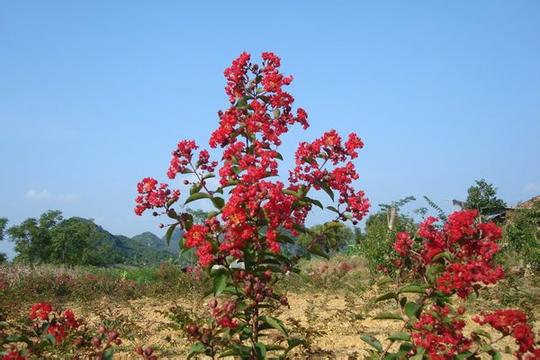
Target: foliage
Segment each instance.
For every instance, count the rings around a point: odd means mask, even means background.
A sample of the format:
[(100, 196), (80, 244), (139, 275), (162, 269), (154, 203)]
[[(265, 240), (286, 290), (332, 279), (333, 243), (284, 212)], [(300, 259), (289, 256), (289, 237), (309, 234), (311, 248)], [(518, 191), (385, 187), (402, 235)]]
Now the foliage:
[(475, 185), (468, 188), (468, 195), (464, 205), (464, 209), (475, 209), (482, 215), (486, 215), (495, 214), (505, 209), (507, 204), (501, 199), (497, 197), (497, 188), (483, 179), (475, 181)]
[[(467, 299), (488, 285), (494, 284), (504, 277), (502, 267), (494, 262), (494, 256), (500, 250), (496, 242), (501, 239), (502, 230), (493, 223), (482, 223), (476, 210), (452, 213), (443, 227), (436, 227), (437, 219), (430, 217), (420, 225), (417, 239), (407, 232), (397, 233), (394, 245), (396, 269), (398, 273), (395, 290), (379, 297), (376, 301), (394, 301), (399, 312), (386, 312), (376, 315), (374, 319), (389, 319), (403, 322), (402, 330), (388, 335), (389, 344), (383, 348), (381, 341), (370, 335), (363, 335), (362, 339), (373, 347), (369, 358), (378, 359), (479, 359), (482, 354), (488, 354), (494, 359), (500, 359), (501, 355), (495, 344), (502, 339), (509, 336), (513, 337), (518, 347), (515, 353), (517, 358), (538, 358), (540, 354), (540, 343), (535, 342), (534, 333), (523, 312), (511, 309), (499, 309), (474, 316), (473, 321), (480, 325), (488, 325), (501, 336), (493, 339), (489, 332), (481, 328), (473, 329), (469, 335), (465, 333), (464, 315), (467, 310), (463, 305), (455, 306), (456, 298)], [(392, 346), (396, 342), (400, 346)]]
[[(4, 233), (8, 220), (7, 218), (0, 218), (0, 240), (1, 242), (4, 238)], [(0, 253), (0, 264), (7, 262), (7, 258), (6, 254), (2, 253)]]
[(346, 246), (351, 245), (355, 242), (355, 235), (352, 230), (341, 222), (332, 221), (310, 227), (309, 231), (302, 234), (298, 237), (298, 244), (307, 249), (317, 249), (317, 251), (321, 251), (325, 254), (332, 255), (339, 251), (343, 250)]
[(518, 208), (513, 212), (508, 220), (504, 230), (505, 249), (508, 253), (508, 257), (520, 259), (523, 265), (535, 271), (540, 271), (540, 201), (535, 201), (530, 208)]
[(351, 253), (358, 254), (364, 257), (367, 261), (370, 271), (374, 273), (382, 271), (389, 271), (392, 267), (391, 259), (393, 239), (396, 233), (403, 231), (408, 231), (415, 232), (416, 226), (413, 218), (399, 212), (401, 206), (415, 199), (412, 197), (408, 197), (387, 205), (382, 205), (380, 211), (367, 217), (365, 234), (361, 239), (358, 245), (351, 249)]
[(119, 263), (142, 264), (157, 264), (172, 257), (172, 253), (167, 250), (165, 243), (154, 235), (148, 244), (149, 235), (140, 235), (132, 239), (119, 235), (113, 235), (97, 225), (91, 220), (75, 217), (63, 219), (61, 212), (49, 210), (38, 219), (31, 218), (27, 219), (20, 224), (9, 228), (7, 232), (11, 240), (15, 242), (16, 262), (35, 264), (46, 263), (73, 265), (109, 265)]
[[(272, 53), (262, 53), (262, 65), (250, 63), (250, 54), (242, 53), (225, 72), (230, 107), (219, 114), (220, 126), (211, 136), (209, 143), (212, 148), (223, 148), (222, 163), (210, 160), (210, 152), (202, 149), (195, 158), (195, 151), (199, 148), (193, 140), (181, 140), (174, 152), (167, 175), (171, 179), (184, 175), (190, 176), (183, 182), (191, 187), (183, 205), (202, 200), (210, 202), (216, 210), (207, 215), (204, 223), (195, 223), (193, 214), (178, 211), (172, 206), (180, 200), (180, 191), (171, 189), (167, 184), (159, 184), (154, 178), (145, 178), (138, 185), (135, 212), (140, 215), (147, 210), (152, 210), (155, 216), (166, 215), (174, 221), (168, 232), (169, 240), (177, 227), (184, 230), (182, 248), (195, 248), (200, 271), (204, 271), (212, 280), (213, 286), (209, 292), (215, 297), (207, 302), (213, 319), (203, 324), (197, 323), (185, 323), (185, 330), (194, 343), (189, 358), (203, 353), (213, 358), (219, 356), (235, 356), (244, 359), (262, 359), (275, 354), (282, 357), (303, 342), (292, 337), (281, 320), (271, 315), (271, 311), (288, 304), (287, 296), (275, 292), (275, 285), (287, 272), (296, 271), (295, 263), (281, 252), (284, 244), (295, 241), (288, 234), (295, 236), (300, 232), (306, 232), (304, 222), (313, 205), (324, 208), (321, 202), (309, 196), (315, 190), (324, 190), (332, 201), (338, 192), (337, 204), (326, 208), (336, 214), (336, 220), (351, 220), (355, 225), (367, 212), (369, 204), (363, 192), (354, 190), (351, 183), (359, 177), (351, 160), (358, 156), (357, 150), (364, 146), (356, 134), (350, 134), (346, 142), (333, 130), (312, 142), (301, 142), (296, 154), (296, 166), (290, 173), (288, 186), (278, 179), (278, 161), (284, 159), (278, 151), (282, 137), (294, 123), (307, 128), (307, 113), (300, 108), (293, 112), (293, 97), (282, 88), (292, 83), (292, 77), (279, 73), (280, 59)], [(215, 177), (219, 175), (218, 188), (209, 188), (208, 179)], [(278, 340), (267, 343), (270, 331), (279, 334)]]
[(50, 210), (41, 215), (39, 219), (31, 218), (24, 221), (19, 225), (13, 226), (7, 230), (8, 235), (15, 243), (15, 250), (18, 254), (15, 260), (31, 263), (49, 262), (51, 260), (52, 240), (51, 231), (62, 219), (61, 211)]
[(0, 241), (2, 241), (3, 240), (5, 235), (4, 234), (6, 226), (7, 226), (8, 220), (7, 218), (0, 218)]

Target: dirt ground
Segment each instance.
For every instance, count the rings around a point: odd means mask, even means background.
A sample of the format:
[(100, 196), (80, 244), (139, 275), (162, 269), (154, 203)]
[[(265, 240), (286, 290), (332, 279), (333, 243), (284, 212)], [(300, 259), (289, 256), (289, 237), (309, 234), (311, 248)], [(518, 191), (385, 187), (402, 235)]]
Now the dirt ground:
[[(303, 294), (289, 294), (290, 309), (285, 309), (279, 317), (285, 321), (292, 333), (306, 339), (310, 349), (300, 349), (291, 355), (291, 359), (363, 359), (369, 346), (360, 339), (360, 334), (371, 334), (383, 340), (389, 332), (398, 330), (402, 322), (390, 320), (372, 320), (371, 316), (388, 309), (382, 304), (373, 304), (366, 294), (357, 296), (335, 293), (307, 293)], [(190, 345), (180, 331), (171, 328), (172, 321), (167, 318), (167, 310), (175, 305), (187, 309), (197, 309), (205, 312), (205, 303), (195, 299), (179, 299), (175, 301), (165, 301), (153, 298), (144, 298), (120, 304), (97, 303), (92, 307), (88, 307), (76, 309), (78, 313), (96, 321), (100, 320), (96, 313), (113, 320), (114, 324), (123, 334), (125, 349), (138, 345), (152, 345), (161, 359), (185, 359)], [(136, 357), (126, 351), (114, 356), (118, 359), (132, 359)], [(508, 347), (507, 351), (513, 349), (512, 341), (501, 342), (501, 348)], [(504, 354), (503, 359), (515, 358), (510, 354)], [(470, 320), (467, 325), (470, 329), (473, 325)], [(537, 323), (536, 330), (540, 330)]]

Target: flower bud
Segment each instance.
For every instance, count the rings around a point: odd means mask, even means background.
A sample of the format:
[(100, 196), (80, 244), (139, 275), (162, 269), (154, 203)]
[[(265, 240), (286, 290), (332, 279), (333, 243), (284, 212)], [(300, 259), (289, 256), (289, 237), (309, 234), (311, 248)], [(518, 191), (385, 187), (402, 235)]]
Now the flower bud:
[(97, 348), (99, 348), (101, 345), (101, 340), (96, 336), (94, 336), (91, 340), (91, 345)]
[(146, 347), (144, 350), (144, 354), (147, 356), (151, 356), (153, 353), (153, 351), (152, 347), (148, 346), (150, 347)]
[(108, 335), (107, 334), (109, 340), (112, 341), (116, 339), (119, 335), (117, 331), (113, 330), (109, 332)]
[(212, 299), (208, 302), (208, 306), (212, 309), (216, 308), (218, 304), (218, 303), (216, 299)]

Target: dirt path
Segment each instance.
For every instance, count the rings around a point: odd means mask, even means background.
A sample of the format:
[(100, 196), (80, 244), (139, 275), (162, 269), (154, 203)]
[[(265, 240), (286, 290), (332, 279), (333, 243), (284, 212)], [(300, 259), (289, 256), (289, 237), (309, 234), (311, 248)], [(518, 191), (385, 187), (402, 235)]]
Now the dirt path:
[[(360, 334), (371, 334), (382, 340), (389, 332), (399, 330), (400, 322), (389, 320), (372, 320), (371, 316), (386, 309), (380, 304), (374, 305), (364, 296), (324, 293), (289, 294), (290, 309), (285, 310), (278, 316), (285, 321), (292, 333), (306, 339), (310, 349), (304, 349), (293, 354), (291, 359), (363, 359), (369, 346), (360, 339)], [(164, 301), (152, 298), (143, 298), (126, 303), (110, 305), (98, 303), (90, 307), (80, 308), (76, 310), (93, 321), (99, 321), (102, 316), (113, 320), (112, 325), (119, 329), (123, 335), (125, 349), (131, 348), (135, 345), (151, 345), (163, 359), (185, 359), (190, 345), (178, 329), (171, 328), (172, 321), (167, 317), (167, 310), (175, 305), (187, 310), (194, 309), (205, 311), (205, 304), (195, 299), (179, 299), (175, 301)], [(115, 359), (132, 359), (136, 357), (127, 352), (121, 352)], [(503, 345), (512, 347), (512, 341), (507, 341)], [(504, 354), (503, 359), (512, 359), (513, 356)]]

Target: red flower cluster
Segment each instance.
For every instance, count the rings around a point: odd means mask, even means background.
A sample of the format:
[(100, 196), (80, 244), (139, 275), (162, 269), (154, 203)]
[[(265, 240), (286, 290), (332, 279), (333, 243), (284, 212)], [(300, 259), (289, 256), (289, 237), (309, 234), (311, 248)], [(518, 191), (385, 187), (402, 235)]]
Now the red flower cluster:
[(532, 329), (527, 321), (527, 317), (521, 310), (501, 309), (488, 313), (484, 313), (480, 316), (476, 316), (473, 320), (481, 325), (488, 324), (495, 329), (500, 332), (505, 336), (510, 335), (514, 338), (519, 347), (515, 354), (518, 359), (526, 358), (527, 359), (540, 359), (540, 347), (535, 347), (535, 337)]
[(199, 264), (204, 267), (208, 266), (212, 263), (213, 259), (213, 252), (212, 243), (208, 241), (207, 237), (209, 233), (209, 228), (205, 225), (195, 224), (184, 234), (185, 242), (185, 246), (188, 248), (197, 248), (197, 255), (199, 260)]
[(49, 316), (49, 315), (53, 310), (53, 308), (51, 304), (47, 303), (35, 303), (37, 304), (33, 304), (30, 310), (29, 318), (32, 320), (37, 320), (35, 319), (44, 320), (48, 320)]
[[(296, 167), (290, 174), (290, 181), (294, 184), (302, 184), (313, 187), (319, 191), (327, 183), (330, 188), (339, 192), (339, 204), (345, 204), (345, 209), (340, 214), (345, 221), (348, 217), (344, 214), (349, 212), (355, 224), (367, 214), (369, 207), (369, 202), (362, 191), (355, 192), (351, 183), (359, 177), (353, 163), (349, 161), (358, 156), (357, 150), (363, 148), (363, 143), (353, 132), (344, 144), (335, 130), (331, 130), (318, 139), (311, 143), (301, 142), (296, 153)], [(336, 167), (331, 171), (323, 167), (329, 162), (335, 166), (344, 162), (344, 166)], [(320, 165), (318, 160), (323, 161)]]
[(413, 241), (410, 236), (407, 232), (400, 232), (396, 234), (396, 240), (393, 246), (394, 250), (401, 256), (404, 257), (408, 255), (410, 251), (413, 244)]
[(14, 349), (7, 352), (7, 353), (2, 356), (2, 360), (26, 360), (27, 358), (27, 357), (22, 355), (17, 349)]
[(227, 80), (226, 92), (229, 96), (230, 103), (234, 105), (224, 112), (220, 112), (220, 126), (211, 136), (210, 143), (211, 147), (226, 146), (236, 142), (237, 138), (246, 135), (250, 138), (253, 134), (261, 133), (263, 142), (280, 145), (280, 136), (288, 131), (288, 127), (299, 122), (304, 128), (308, 127), (306, 111), (299, 108), (294, 116), (292, 112), (293, 97), (281, 88), (292, 83), (292, 77), (282, 75), (279, 71), (280, 59), (272, 53), (262, 53), (263, 67), (250, 63), (250, 55), (244, 52), (238, 59), (234, 60), (231, 66), (225, 70), (225, 76)]
[(235, 329), (238, 325), (236, 320), (232, 318), (233, 314), (236, 310), (237, 306), (234, 301), (226, 301), (220, 305), (218, 305), (217, 300), (213, 299), (209, 302), (209, 306), (212, 308), (212, 314), (216, 320), (216, 321), (221, 327)]
[[(64, 311), (63, 313), (55, 313), (52, 305), (48, 303), (37, 303), (31, 306), (29, 317), (32, 320), (39, 320), (49, 322), (47, 329), (48, 334), (52, 335), (55, 339), (57, 343), (61, 343), (68, 335), (70, 330), (77, 329), (80, 325), (80, 321), (75, 318), (73, 311), (69, 309)], [(54, 315), (50, 318), (51, 313)]]
[(472, 341), (463, 335), (464, 321), (454, 314), (451, 314), (451, 310), (449, 306), (442, 307), (434, 305), (431, 309), (424, 311), (417, 322), (413, 326), (415, 330), (411, 337), (414, 344), (418, 347), (424, 348), (429, 359), (438, 360), (445, 360), (454, 359), (454, 355), (467, 351), (471, 345)]
[[(196, 169), (200, 169), (209, 172), (213, 172), (217, 164), (216, 160), (211, 162), (209, 152), (205, 150), (200, 151), (198, 161), (193, 165), (193, 151), (199, 148), (196, 144), (194, 140), (182, 140), (177, 144), (177, 148), (172, 153), (172, 157), (169, 168), (166, 175), (171, 179), (174, 179), (178, 173), (192, 172)], [(187, 167), (190, 165), (191, 169)]]
[[(434, 224), (438, 219), (431, 217), (427, 218), (420, 226), (418, 234), (423, 240), (420, 257), (415, 259), (419, 268), (440, 262), (442, 254), (451, 259), (446, 262), (444, 270), (437, 280), (437, 289), (448, 295), (455, 293), (462, 298), (465, 298), (473, 292), (475, 284), (493, 284), (504, 277), (504, 272), (501, 266), (496, 265), (492, 258), (499, 251), (499, 247), (495, 241), (501, 239), (501, 229), (492, 223), (477, 224), (478, 214), (476, 210), (466, 210), (452, 213), (442, 228), (438, 228)], [(408, 252), (408, 243), (403, 234), (398, 234), (393, 248), (402, 256), (406, 256)]]
[(139, 195), (136, 199), (135, 213), (140, 216), (144, 211), (148, 209), (168, 207), (169, 203), (178, 199), (181, 193), (177, 190), (170, 191), (167, 184), (159, 184), (154, 178), (145, 178), (140, 182), (138, 183), (137, 188)]

